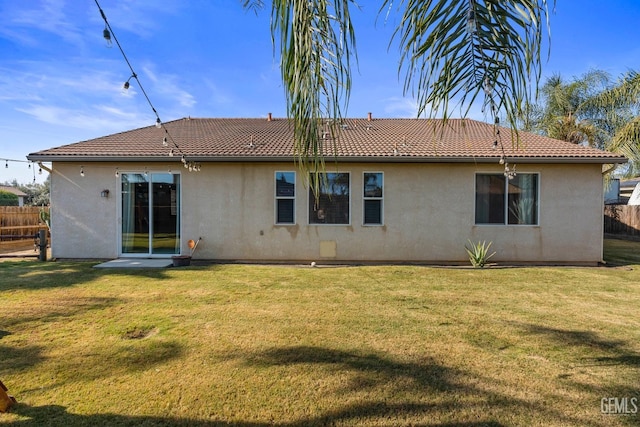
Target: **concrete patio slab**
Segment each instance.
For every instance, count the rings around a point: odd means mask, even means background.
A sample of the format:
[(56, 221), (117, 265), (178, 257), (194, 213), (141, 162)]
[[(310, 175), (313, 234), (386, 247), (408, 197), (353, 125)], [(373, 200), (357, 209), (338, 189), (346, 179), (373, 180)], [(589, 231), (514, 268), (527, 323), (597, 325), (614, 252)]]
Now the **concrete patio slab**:
[(173, 265), (173, 261), (170, 259), (160, 259), (138, 258), (119, 258), (93, 266), (96, 268), (165, 268)]

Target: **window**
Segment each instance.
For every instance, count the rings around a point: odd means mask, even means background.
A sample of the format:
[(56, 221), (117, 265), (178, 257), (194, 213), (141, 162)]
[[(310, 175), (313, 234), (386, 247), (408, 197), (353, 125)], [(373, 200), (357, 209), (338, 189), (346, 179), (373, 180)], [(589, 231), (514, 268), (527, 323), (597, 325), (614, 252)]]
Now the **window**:
[(364, 206), (363, 210), (364, 214), (363, 224), (368, 225), (383, 225), (383, 172), (365, 172), (363, 182), (363, 194)]
[[(318, 197), (314, 196), (311, 185), (309, 189), (309, 224), (350, 224), (350, 173), (325, 173), (320, 175), (319, 190)], [(313, 183), (313, 177), (309, 178)]]
[(538, 174), (532, 174), (520, 173), (510, 180), (500, 174), (476, 174), (475, 224), (481, 224), (538, 225)]
[(295, 224), (295, 172), (282, 172), (278, 171), (275, 176), (276, 206), (276, 224)]

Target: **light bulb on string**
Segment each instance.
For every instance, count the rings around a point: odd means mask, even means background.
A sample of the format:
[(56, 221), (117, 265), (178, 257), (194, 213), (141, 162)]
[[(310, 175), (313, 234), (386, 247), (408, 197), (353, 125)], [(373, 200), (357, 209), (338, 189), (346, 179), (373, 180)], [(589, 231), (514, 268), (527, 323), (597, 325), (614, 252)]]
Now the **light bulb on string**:
[(174, 151), (172, 148), (169, 153), (169, 157), (173, 157), (174, 155)]
[(81, 167), (80, 170), (80, 176), (83, 177), (85, 176), (84, 170), (82, 165)]
[(5, 160), (5, 168), (8, 168), (8, 160)]
[(162, 143), (164, 147), (167, 147), (168, 145), (167, 137), (165, 136), (163, 139)]
[(103, 36), (106, 42), (106, 46), (110, 48), (112, 47), (111, 33), (110, 32), (106, 25), (103, 31)]
[(160, 119), (161, 118), (157, 118), (156, 122), (155, 123), (156, 128), (160, 128), (162, 127), (162, 123)]
[(469, 9), (467, 15), (466, 28), (468, 33), (472, 35), (473, 35), (477, 32), (475, 14), (473, 10), (474, 9)]
[(116, 168), (115, 173), (115, 177), (118, 178), (120, 174), (119, 173), (119, 168)]
[(41, 175), (42, 175), (42, 169), (43, 168), (39, 167), (38, 174)]
[(134, 72), (127, 80), (123, 85), (123, 88), (125, 91), (129, 89), (130, 85), (130, 80), (133, 78), (137, 78), (137, 76)]

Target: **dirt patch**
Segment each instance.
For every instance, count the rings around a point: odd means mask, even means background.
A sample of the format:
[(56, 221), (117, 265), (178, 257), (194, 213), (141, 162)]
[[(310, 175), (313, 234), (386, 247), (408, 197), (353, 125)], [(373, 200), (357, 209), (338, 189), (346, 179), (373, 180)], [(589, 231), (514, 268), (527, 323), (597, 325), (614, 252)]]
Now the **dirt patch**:
[(156, 327), (136, 327), (128, 330), (121, 336), (125, 339), (129, 339), (133, 340), (140, 339), (144, 339), (156, 335), (160, 330)]

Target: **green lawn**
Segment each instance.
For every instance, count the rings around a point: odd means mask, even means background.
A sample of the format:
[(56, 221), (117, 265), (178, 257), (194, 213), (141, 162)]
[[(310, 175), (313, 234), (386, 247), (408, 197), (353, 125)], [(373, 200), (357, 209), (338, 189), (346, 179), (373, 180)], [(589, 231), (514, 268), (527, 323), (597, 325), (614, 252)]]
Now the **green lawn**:
[(243, 425), (383, 425), (494, 426), (569, 425), (582, 426), (639, 425), (640, 414), (606, 415), (601, 412), (602, 398), (640, 399), (640, 242), (606, 241), (606, 257), (612, 267), (584, 268), (551, 267), (470, 269), (411, 266), (331, 267), (232, 265), (206, 265), (156, 270), (109, 270), (92, 268), (93, 263), (14, 261), (0, 262), (0, 378), (20, 402), (0, 418), (0, 422), (21, 425)]

